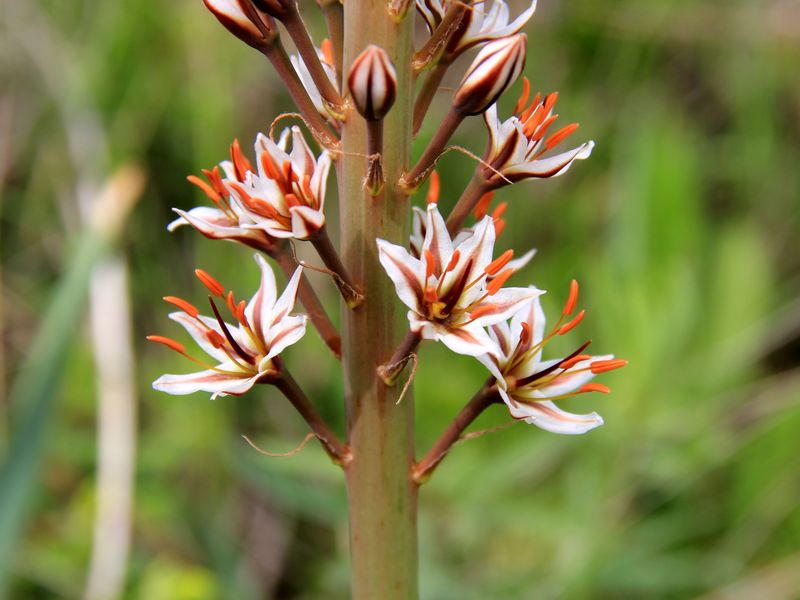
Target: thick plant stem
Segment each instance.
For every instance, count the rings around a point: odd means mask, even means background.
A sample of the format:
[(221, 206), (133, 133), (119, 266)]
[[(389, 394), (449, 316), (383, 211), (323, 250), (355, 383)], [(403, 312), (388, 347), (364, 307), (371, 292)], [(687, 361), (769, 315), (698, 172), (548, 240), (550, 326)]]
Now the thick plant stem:
[(373, 199), (362, 184), (367, 170), (367, 126), (353, 109), (344, 123), (340, 171), (341, 249), (344, 263), (356, 281), (363, 283), (365, 300), (358, 309), (343, 311), (343, 364), (345, 373), (348, 444), (354, 457), (347, 468), (352, 580), (352, 597), (357, 600), (414, 600), (417, 596), (416, 486), (409, 476), (413, 461), (413, 401), (407, 397), (398, 405), (400, 386), (386, 387), (375, 371), (390, 355), (408, 326), (400, 323), (402, 313), (391, 282), (379, 265), (376, 238), (380, 237), (400, 245), (407, 242), (409, 206), (407, 195), (396, 183), (408, 166), (411, 135), (412, 83), (410, 61), (413, 50), (411, 12), (398, 23), (387, 12), (387, 0), (361, 0), (345, 3), (344, 72), (370, 42), (385, 48), (398, 72), (397, 101), (384, 120), (385, 147), (382, 165), (387, 180), (381, 195)]

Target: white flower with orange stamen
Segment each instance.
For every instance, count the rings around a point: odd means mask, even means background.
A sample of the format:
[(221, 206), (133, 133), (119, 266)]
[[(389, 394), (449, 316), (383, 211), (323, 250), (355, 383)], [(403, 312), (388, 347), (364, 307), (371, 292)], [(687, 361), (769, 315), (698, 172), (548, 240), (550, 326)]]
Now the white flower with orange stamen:
[(547, 137), (548, 131), (558, 115), (552, 113), (559, 94), (553, 92), (543, 98), (538, 93), (531, 104), (526, 106), (530, 91), (529, 81), (525, 77), (523, 91), (515, 110), (515, 115), (500, 123), (495, 103), (483, 113), (489, 132), (489, 150), (484, 159), (494, 171), (487, 170), (486, 174), (490, 182), (498, 186), (529, 178), (548, 178), (564, 174), (574, 161), (589, 158), (595, 142), (588, 141), (570, 150), (551, 156), (543, 156), (563, 141), (579, 127), (577, 123), (570, 124)]
[[(313, 104), (322, 117), (333, 127), (338, 130), (341, 128), (341, 122), (336, 118), (327, 110), (321, 94), (314, 81), (305, 63), (299, 55), (295, 54), (290, 54), (290, 61), (310, 98)], [(325, 38), (319, 48), (315, 48), (322, 67), (324, 71), (334, 88), (339, 92), (337, 81), (332, 45), (329, 39)]]
[(497, 387), (513, 418), (525, 421), (550, 432), (564, 434), (582, 434), (603, 424), (603, 419), (597, 413), (573, 414), (560, 409), (554, 401), (589, 392), (609, 393), (607, 386), (588, 382), (597, 374), (619, 368), (627, 364), (626, 360), (614, 359), (613, 355), (593, 356), (584, 353), (589, 341), (564, 358), (542, 361), (542, 349), (548, 341), (573, 329), (583, 319), (583, 310), (568, 322), (563, 323), (574, 312), (578, 290), (577, 282), (573, 281), (568, 299), (559, 321), (545, 337), (545, 317), (538, 297), (513, 315), (510, 321), (493, 324), (489, 329), (489, 334), (499, 351), (493, 354), (488, 353), (478, 358), (490, 371), (497, 380)]
[[(236, 180), (225, 180), (234, 201), (238, 202), (242, 210), (253, 223), (244, 227), (259, 229), (276, 238), (293, 238), (304, 240), (312, 236), (324, 226), (325, 218), (323, 209), (328, 175), (331, 164), (331, 157), (325, 150), (316, 160), (298, 126), (293, 126), (290, 137), (286, 130), (277, 143), (260, 133), (256, 140), (257, 172), (249, 171), (242, 176), (237, 171)], [(289, 136), (292, 144), (291, 151), (287, 151)]]
[(241, 243), (260, 250), (269, 252), (274, 247), (276, 240), (260, 229), (251, 227), (256, 223), (241, 207), (239, 203), (231, 200), (229, 188), (224, 181), (238, 181), (237, 173), (246, 174), (249, 166), (239, 149), (238, 140), (231, 147), (231, 155), (239, 164), (238, 169), (232, 161), (224, 161), (219, 165), (210, 170), (202, 170), (207, 181), (193, 175), (189, 176), (188, 180), (202, 190), (216, 207), (204, 206), (196, 207), (186, 211), (177, 208), (173, 209), (180, 217), (169, 224), (167, 228), (171, 232), (184, 225), (190, 225), (209, 239), (224, 239)]
[[(261, 283), (259, 289), (249, 302), (236, 302), (232, 292), (225, 293), (225, 288), (215, 279), (203, 271), (197, 269), (196, 274), (211, 292), (210, 301), (214, 318), (200, 315), (198, 309), (183, 299), (168, 296), (164, 299), (182, 310), (169, 314), (171, 319), (183, 326), (202, 350), (211, 357), (216, 364), (198, 359), (190, 355), (182, 344), (162, 336), (148, 336), (149, 340), (164, 344), (205, 368), (198, 372), (180, 375), (167, 374), (162, 376), (153, 383), (154, 389), (176, 395), (180, 395), (203, 391), (211, 393), (212, 397), (243, 394), (256, 384), (279, 372), (274, 360), (287, 347), (298, 341), (305, 334), (307, 317), (303, 315), (289, 315), (294, 306), (302, 268), (297, 268), (280, 297), (276, 299), (276, 285), (274, 275), (266, 260), (256, 253), (255, 258), (261, 270)], [(237, 325), (224, 322), (213, 297), (222, 298)]]
[[(519, 32), (531, 18), (535, 12), (537, 1), (532, 0), (528, 8), (512, 21), (507, 3), (503, 0), (488, 0), (473, 4), (466, 14), (459, 30), (450, 40), (450, 45), (445, 51), (450, 57), (455, 57), (470, 48), (482, 43), (510, 36)], [(463, 0), (416, 0), (416, 6), (418, 11), (423, 18), (430, 34), (438, 27), (447, 12), (454, 3)]]
[(456, 243), (452, 240), (436, 204), (430, 203), (427, 209), (426, 233), (421, 248), (421, 258), (416, 257), (403, 247), (378, 239), (379, 260), (394, 284), (399, 298), (409, 308), (408, 317), (411, 330), (417, 332), (424, 339), (438, 340), (457, 353), (474, 356), (495, 352), (495, 345), (483, 327), (502, 321), (543, 292), (535, 288), (501, 288), (514, 270), (504, 269), (511, 257), (508, 252), (493, 262), (492, 255), (495, 238), (495, 230), (490, 216), (483, 219), (472, 232)]

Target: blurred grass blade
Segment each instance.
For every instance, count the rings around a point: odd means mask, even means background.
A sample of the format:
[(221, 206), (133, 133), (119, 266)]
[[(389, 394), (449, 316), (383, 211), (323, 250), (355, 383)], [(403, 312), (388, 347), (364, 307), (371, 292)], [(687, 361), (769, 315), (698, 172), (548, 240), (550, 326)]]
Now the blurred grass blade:
[(11, 428), (12, 434), (7, 455), (0, 470), (0, 599), (7, 596), (9, 563), (30, 510), (35, 483), (39, 473), (47, 429), (56, 405), (57, 389), (66, 359), (66, 350), (84, 311), (89, 280), (94, 266), (105, 256), (125, 224), (128, 214), (140, 195), (144, 184), (144, 174), (138, 167), (124, 165), (110, 177), (96, 201), (90, 224), (82, 234), (75, 253), (54, 292), (39, 329), (21, 369), (11, 387), (10, 398), (14, 405), (15, 418)]

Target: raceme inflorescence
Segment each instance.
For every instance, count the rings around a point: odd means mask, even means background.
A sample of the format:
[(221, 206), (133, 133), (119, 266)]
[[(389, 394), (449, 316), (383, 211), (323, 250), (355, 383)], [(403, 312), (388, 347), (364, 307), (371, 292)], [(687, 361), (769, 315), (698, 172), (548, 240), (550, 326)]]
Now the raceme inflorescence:
[[(624, 366), (626, 360), (586, 353), (589, 342), (575, 343), (573, 351), (559, 358), (546, 358), (543, 350), (550, 340), (571, 334), (585, 313), (577, 310), (578, 283), (571, 281), (563, 310), (548, 330), (540, 300), (545, 291), (531, 284), (507, 285), (533, 257), (533, 250), (495, 252), (508, 213), (523, 218), (527, 207), (495, 203), (495, 194), (516, 182), (559, 176), (592, 153), (594, 141), (559, 150), (579, 125), (556, 126), (556, 93), (533, 95), (524, 72), (528, 41), (522, 29), (535, 13), (535, 0), (514, 16), (504, 0), (417, 0), (414, 11), (410, 0), (316, 0), (330, 35), (316, 46), (294, 0), (203, 0), (207, 8), (229, 32), (268, 58), (295, 104), (293, 112), (277, 116), (269, 130), (256, 135), (252, 153), (234, 140), (224, 161), (188, 179), (209, 199), (207, 205), (177, 210), (170, 232), (187, 225), (211, 240), (228, 240), (255, 250), (262, 281), (250, 301), (242, 300), (204, 270), (195, 271), (208, 292), (209, 317), (186, 300), (170, 296), (164, 299), (179, 310), (170, 314), (210, 359), (203, 358), (171, 338), (155, 335), (148, 338), (175, 350), (203, 368), (199, 372), (159, 377), (153, 387), (170, 395), (206, 391), (214, 398), (254, 393), (258, 383), (277, 387), (298, 411), (333, 460), (345, 470), (348, 485), (354, 598), (416, 597), (416, 487), (425, 482), (474, 420), (492, 405), (506, 406), (510, 418), (559, 434), (582, 434), (604, 423), (598, 413), (572, 414), (557, 405), (561, 399), (610, 389), (591, 380), (596, 375)], [(423, 341), (440, 342), (455, 353), (472, 357), (488, 378), (422, 459), (415, 458), (411, 384)], [(327, 424), (290, 372), (281, 351), (298, 342), (312, 326), (342, 365), (348, 431), (342, 438)], [(441, 211), (440, 196), (456, 197), (434, 170), (462, 121), (482, 116), (489, 136), (483, 154), (473, 156), (476, 166), (451, 211)], [(431, 138), (415, 161), (410, 144), (425, 123), (433, 99), (459, 56), (475, 53), (455, 82), (447, 111), (436, 119)], [(337, 328), (303, 271), (308, 267), (328, 274), (340, 297), (341, 326)], [(314, 267), (295, 258), (299, 244), (310, 244), (323, 264)], [(510, 115), (496, 103), (521, 79), (521, 90)], [(269, 262), (277, 265), (289, 281), (280, 291)], [(415, 18), (424, 25), (425, 39), (414, 47)], [(336, 174), (338, 202), (329, 198), (331, 170)], [(425, 200), (412, 207), (411, 196), (426, 188)], [(284, 47), (284, 35), (290, 38), (294, 53)], [(329, 217), (338, 204), (338, 220)]]

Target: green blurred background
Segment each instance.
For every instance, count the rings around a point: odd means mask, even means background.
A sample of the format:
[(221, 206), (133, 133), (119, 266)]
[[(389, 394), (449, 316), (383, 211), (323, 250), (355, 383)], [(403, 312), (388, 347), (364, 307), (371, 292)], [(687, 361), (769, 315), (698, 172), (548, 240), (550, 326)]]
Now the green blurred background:
[[(569, 407), (598, 410), (607, 424), (583, 437), (559, 437), (522, 424), (460, 444), (421, 492), (421, 585), (424, 599), (800, 598), (800, 242), (800, 5), (792, 0), (649, 0), (544, 0), (530, 24), (527, 74), (536, 90), (559, 91), (562, 122), (581, 121), (575, 140), (596, 139), (594, 156), (556, 180), (522, 183), (497, 195), (511, 205), (500, 247), (539, 248), (538, 256), (515, 281), (549, 289), (544, 308), (557, 314), (572, 277), (580, 279), (587, 318), (568, 344), (592, 337), (594, 350), (627, 357), (631, 366), (602, 378), (614, 394), (577, 398)], [(234, 136), (246, 147), (291, 102), (264, 60), (227, 34), (197, 1), (120, 0), (113, 2), (6, 1), (0, 13), (0, 221), (2, 329), (0, 428), (0, 585), (12, 599), (103, 597), (86, 593), (93, 551), (112, 562), (123, 538), (105, 526), (96, 540), (98, 421), (112, 433), (103, 450), (125, 464), (131, 396), (138, 412), (132, 538), (121, 598), (140, 600), (347, 598), (348, 585), (346, 508), (341, 477), (315, 443), (288, 459), (264, 458), (244, 443), (241, 433), (271, 452), (289, 451), (306, 435), (305, 427), (274, 389), (210, 402), (206, 396), (174, 397), (153, 393), (149, 384), (159, 373), (192, 371), (190, 363), (143, 340), (149, 332), (180, 336), (160, 298), (172, 293), (200, 303), (204, 293), (191, 274), (200, 265), (246, 297), (258, 284), (249, 250), (184, 231), (166, 233), (172, 206), (188, 208), (204, 201), (184, 177), (223, 159)], [(423, 350), (416, 388), (420, 453), (486, 376), (476, 362), (429, 345)], [(313, 332), (288, 353), (310, 397), (341, 431), (341, 379), (334, 362)], [(114, 234), (113, 218), (92, 229), (84, 215), (110, 177), (117, 195), (139, 196), (134, 164), (147, 178), (140, 200), (123, 224), (112, 254), (102, 237)], [(455, 201), (474, 167), (470, 158), (453, 152), (441, 162), (444, 207)], [(486, 135), (480, 119), (472, 119), (456, 135), (456, 143), (481, 153)], [(314, 2), (300, 2), (317, 42), (324, 30)], [(509, 422), (499, 407), (479, 420), (478, 429)], [(111, 488), (110, 510), (124, 532), (126, 512)], [(316, 278), (317, 289), (331, 308), (336, 299), (330, 282)], [(136, 371), (129, 372), (124, 352), (132, 334)], [(98, 362), (105, 357), (112, 374), (98, 384)], [(417, 143), (420, 152), (437, 121), (430, 118)], [(442, 115), (449, 94), (441, 93), (431, 114)], [(103, 395), (117, 409), (98, 411)], [(114, 575), (102, 568), (93, 586)]]

